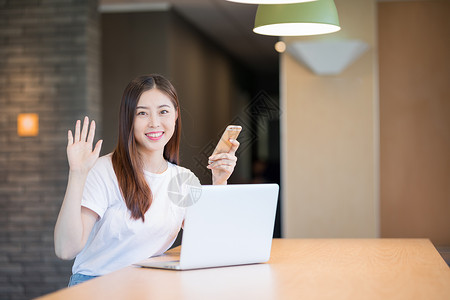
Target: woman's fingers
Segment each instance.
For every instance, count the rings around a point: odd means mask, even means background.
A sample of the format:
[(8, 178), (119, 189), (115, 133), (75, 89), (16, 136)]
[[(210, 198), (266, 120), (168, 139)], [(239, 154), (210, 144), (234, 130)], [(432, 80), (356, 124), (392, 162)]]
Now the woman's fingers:
[[(89, 119), (86, 115), (83, 122), (83, 126), (81, 129), (81, 121), (77, 120), (75, 127), (75, 134), (74, 138), (72, 137), (72, 141), (71, 143), (80, 141), (92, 143), (94, 139), (96, 125), (94, 120), (92, 120), (90, 126), (89, 125)], [(72, 134), (73, 133), (69, 130)], [(89, 136), (88, 134), (89, 131)]]
[(81, 129), (81, 121), (79, 120), (76, 121), (75, 130), (75, 134), (74, 136), (71, 130), (68, 131), (68, 146), (80, 142), (86, 142), (92, 146), (94, 140), (95, 134), (96, 124), (94, 120), (92, 120), (90, 126), (89, 125), (89, 119), (86, 115), (83, 122), (83, 126)]
[(73, 144), (73, 135), (71, 130), (68, 130), (68, 146)]
[(240, 144), (237, 140), (232, 139), (228, 140), (231, 142), (232, 146), (229, 152), (227, 153), (234, 155), (237, 150), (238, 149)]
[(94, 119), (93, 121), (92, 119), (89, 131), (89, 134), (87, 140), (88, 143), (92, 144), (94, 139), (95, 134), (95, 130), (96, 126)]
[(99, 140), (96, 144), (96, 145), (93, 152), (95, 155), (96, 156), (98, 157), (100, 153), (101, 148), (103, 140)]
[(92, 149), (96, 126), (95, 121), (91, 121), (90, 127), (88, 117), (85, 117), (81, 129), (81, 122), (79, 119), (76, 123), (75, 128), (75, 135), (73, 135), (72, 130), (68, 130), (68, 139), (67, 154), (69, 165), (71, 170), (79, 170), (83, 171), (90, 170), (95, 163), (100, 154), (102, 144), (102, 140), (98, 141), (93, 149)]
[(232, 160), (233, 161), (237, 161), (237, 157), (233, 154), (227, 153), (223, 153), (219, 154), (213, 155), (209, 157), (209, 160), (213, 162), (218, 161), (224, 159)]
[(79, 120), (77, 120), (75, 128), (75, 132), (74, 141), (77, 142), (80, 140), (80, 127), (81, 121)]
[(237, 161), (237, 157), (235, 155), (236, 152), (239, 147), (240, 143), (236, 140), (232, 139), (228, 140), (231, 142), (232, 146), (229, 151), (228, 153), (223, 153), (212, 155), (208, 158), (209, 160), (209, 161), (213, 162), (222, 159), (228, 159), (232, 160)]
[(224, 167), (230, 167), (234, 168), (236, 164), (237, 159), (236, 158), (234, 159), (221, 159), (213, 162), (207, 166), (207, 168), (212, 169), (218, 169)]
[(231, 175), (234, 170), (235, 166), (233, 165), (217, 165), (215, 166), (208, 166), (209, 170), (210, 168), (213, 172), (221, 172), (219, 173), (215, 173), (218, 174), (222, 173), (222, 176), (226, 176), (227, 178)]
[(87, 116), (84, 118), (83, 127), (81, 133), (81, 141), (86, 141), (87, 134), (89, 125), (89, 119)]
[(224, 159), (220, 159), (212, 162), (214, 163), (210, 164), (216, 166), (223, 165), (236, 165), (237, 158), (231, 159), (223, 158)]

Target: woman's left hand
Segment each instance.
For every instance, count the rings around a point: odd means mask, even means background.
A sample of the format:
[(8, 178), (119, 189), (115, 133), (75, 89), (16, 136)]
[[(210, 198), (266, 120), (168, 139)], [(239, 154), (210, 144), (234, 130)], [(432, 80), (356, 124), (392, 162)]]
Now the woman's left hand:
[(213, 155), (209, 157), (209, 160), (213, 162), (206, 167), (212, 170), (212, 181), (214, 185), (222, 185), (227, 184), (227, 181), (233, 172), (236, 165), (237, 159), (235, 153), (239, 146), (239, 141), (230, 139), (232, 146), (228, 153), (222, 153)]

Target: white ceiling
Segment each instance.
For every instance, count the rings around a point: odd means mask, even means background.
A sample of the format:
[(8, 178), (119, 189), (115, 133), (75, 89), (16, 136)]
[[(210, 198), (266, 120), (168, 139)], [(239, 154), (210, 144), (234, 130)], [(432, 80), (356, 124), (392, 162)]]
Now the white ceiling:
[(120, 11), (128, 10), (141, 11), (161, 8), (170, 7), (176, 11), (216, 43), (223, 48), (242, 63), (252, 68), (256, 71), (269, 71), (273, 72), (278, 70), (278, 55), (274, 49), (274, 45), (278, 39), (277, 37), (264, 36), (255, 34), (252, 30), (257, 7), (256, 5), (235, 3), (224, 0), (170, 0), (166, 1), (156, 0), (100, 0), (101, 8), (110, 8), (115, 6)]

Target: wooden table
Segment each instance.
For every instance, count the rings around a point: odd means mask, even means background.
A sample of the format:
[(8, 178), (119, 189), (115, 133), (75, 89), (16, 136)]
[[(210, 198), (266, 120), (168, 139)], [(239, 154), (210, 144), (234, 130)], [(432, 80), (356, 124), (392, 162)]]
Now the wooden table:
[[(148, 269), (131, 266), (73, 287), (64, 289), (47, 295), (38, 299), (446, 299), (450, 299), (450, 270), (430, 241), (423, 239), (274, 239), (269, 263), (253, 265), (186, 271), (176, 271)], [(179, 247), (151, 260), (172, 260), (179, 255)]]

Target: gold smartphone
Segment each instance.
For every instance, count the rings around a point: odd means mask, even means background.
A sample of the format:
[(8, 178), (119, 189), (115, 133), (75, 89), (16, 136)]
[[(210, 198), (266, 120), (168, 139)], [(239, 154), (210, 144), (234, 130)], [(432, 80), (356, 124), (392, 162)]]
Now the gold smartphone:
[[(229, 142), (229, 139), (237, 139), (238, 136), (242, 129), (242, 127), (238, 125), (229, 125), (225, 130), (222, 135), (213, 153), (211, 154), (213, 155), (221, 153), (226, 153), (230, 150), (232, 146), (231, 142)], [(209, 160), (209, 165), (213, 162)]]

